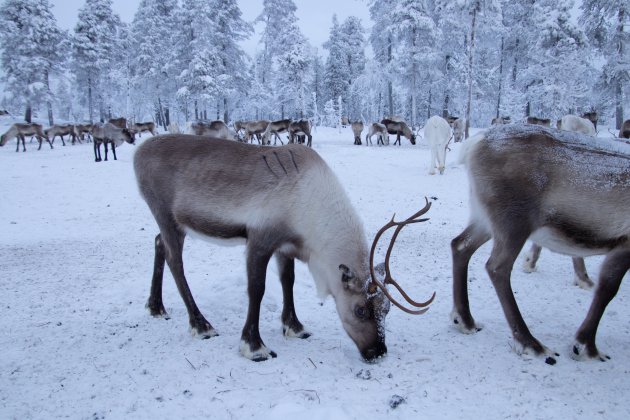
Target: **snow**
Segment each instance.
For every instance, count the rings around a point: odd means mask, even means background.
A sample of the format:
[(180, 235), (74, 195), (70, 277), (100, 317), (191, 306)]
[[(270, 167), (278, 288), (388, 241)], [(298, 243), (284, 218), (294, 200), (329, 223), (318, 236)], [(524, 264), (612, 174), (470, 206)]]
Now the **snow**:
[[(536, 273), (521, 272), (521, 259), (515, 264), (513, 287), (523, 315), (535, 336), (561, 355), (555, 367), (545, 364), (543, 359), (517, 355), (496, 295), (483, 268), (491, 247), (487, 244), (472, 258), (469, 285), (472, 313), (485, 328), (477, 334), (463, 335), (451, 326), (451, 270), (450, 241), (464, 229), (468, 219), (468, 190), (464, 167), (456, 162), (461, 144), (451, 144), (444, 175), (428, 176), (429, 148), (423, 140), (413, 147), (403, 138), (403, 146), (354, 146), (350, 127), (342, 130), (319, 127), (314, 133), (313, 146), (336, 172), (364, 222), (369, 238), (396, 213), (402, 219), (423, 207), (425, 195), (433, 201), (427, 222), (406, 227), (400, 235), (392, 256), (392, 274), (414, 299), (425, 300), (434, 290), (438, 294), (428, 313), (414, 317), (392, 307), (386, 323), (388, 355), (376, 364), (363, 363), (353, 342), (345, 335), (331, 299), (319, 304), (313, 280), (304, 264), (296, 264), (296, 306), (299, 317), (313, 335), (308, 339), (284, 338), (281, 327), (282, 294), (275, 264), (271, 263), (261, 314), (261, 336), (278, 358), (256, 364), (239, 355), (238, 348), (247, 305), (244, 247), (222, 247), (193, 239), (187, 240), (184, 256), (188, 280), (199, 307), (221, 335), (204, 341), (190, 336), (186, 310), (169, 273), (165, 273), (164, 300), (171, 319), (152, 318), (144, 306), (149, 292), (156, 224), (138, 193), (132, 167), (134, 146), (126, 144), (117, 149), (118, 161), (94, 163), (92, 144), (36, 149), (36, 143), (27, 143), (27, 153), (15, 152), (15, 139), (0, 150), (4, 178), (0, 188), (0, 282), (2, 313), (0, 324), (0, 418), (128, 418), (299, 419), (460, 418), (586, 418), (627, 419), (630, 413), (624, 390), (629, 389), (630, 289), (624, 283), (604, 315), (598, 332), (599, 349), (613, 358), (607, 362), (576, 362), (569, 356), (572, 338), (588, 309), (592, 293), (573, 286), (572, 259), (543, 250)], [(596, 279), (601, 256), (586, 259), (587, 269)], [(0, 131), (4, 132), (11, 121), (1, 119)], [(378, 248), (382, 260), (386, 242)]]

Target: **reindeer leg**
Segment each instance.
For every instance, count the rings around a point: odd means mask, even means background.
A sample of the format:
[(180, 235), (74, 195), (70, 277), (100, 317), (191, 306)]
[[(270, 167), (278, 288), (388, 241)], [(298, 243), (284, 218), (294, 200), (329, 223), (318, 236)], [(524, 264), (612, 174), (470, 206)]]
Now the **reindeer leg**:
[(532, 242), (532, 246), (529, 251), (525, 254), (525, 258), (523, 262), (523, 271), (530, 273), (536, 271), (536, 264), (539, 258), (542, 248), (538, 245)]
[(95, 162), (99, 162), (101, 161), (100, 148), (100, 144), (98, 141), (94, 141), (93, 144), (94, 151), (95, 157)]
[(265, 291), (266, 271), (268, 263), (274, 251), (266, 249), (253, 235), (248, 235), (247, 263), (248, 285), (249, 304), (247, 318), (242, 333), (240, 351), (243, 356), (254, 361), (262, 361), (274, 358), (278, 355), (266, 347), (261, 339), (259, 331), (260, 305)]
[[(159, 222), (161, 234), (161, 238), (165, 251), (165, 258), (171, 272), (175, 281), (179, 292), (184, 302), (188, 312), (191, 331), (192, 335), (197, 335), (203, 339), (207, 339), (219, 335), (208, 321), (204, 317), (197, 306), (188, 285), (184, 272), (182, 256), (185, 235), (172, 225), (173, 221), (166, 222)], [(169, 219), (173, 217), (172, 215), (162, 215), (155, 218), (169, 217)]]
[(163, 276), (165, 260), (165, 248), (160, 234), (158, 234), (155, 239), (155, 247), (154, 268), (151, 287), (150, 296), (147, 302), (146, 306), (149, 310), (152, 316), (157, 317), (162, 317), (166, 319), (170, 319), (168, 314), (163, 305), (162, 294)]
[(61, 140), (62, 142), (62, 146), (65, 146), (65, 143), (63, 135), (60, 135)]
[(280, 280), (282, 285), (283, 295), (283, 310), (282, 314), (283, 334), (288, 337), (308, 338), (311, 334), (304, 330), (303, 324), (298, 319), (295, 311), (293, 290), (295, 278), (294, 269), (294, 260), (276, 252), (276, 258), (280, 275)]
[(511, 272), (515, 261), (530, 233), (525, 226), (510, 225), (507, 221), (496, 229), (492, 252), (486, 264), (486, 269), (495, 289), (514, 339), (516, 343), (515, 350), (518, 354), (533, 354), (537, 356), (545, 356), (545, 363), (552, 365), (556, 363), (555, 356), (560, 354), (551, 351), (543, 346), (531, 333), (527, 326), (517, 305), (511, 285)]
[(630, 270), (630, 250), (626, 249), (618, 249), (609, 253), (602, 264), (597, 288), (587, 316), (578, 330), (576, 334), (576, 339), (573, 348), (573, 358), (580, 360), (591, 358), (603, 361), (610, 359), (608, 356), (599, 352), (595, 342), (598, 325), (606, 307), (615, 296), (622, 280), (627, 271)]
[[(53, 149), (53, 145), (49, 138), (47, 137), (46, 136), (46, 140), (49, 144), (51, 148), (52, 149)], [(41, 148), (41, 143), (44, 141), (40, 141), (40, 146)], [(62, 143), (63, 141), (63, 136), (62, 138)]]
[(105, 151), (105, 156), (104, 160), (107, 161), (108, 161), (108, 151), (109, 145), (108, 147), (109, 142), (107, 141), (103, 141), (104, 153)]
[(470, 259), (477, 249), (491, 238), (491, 235), (486, 232), (475, 225), (471, 224), (458, 236), (452, 240), (451, 246), (453, 265), (453, 293), (454, 307), (451, 313), (451, 319), (454, 324), (461, 332), (469, 334), (481, 330), (481, 327), (476, 324), (470, 312), (468, 293), (468, 267)]
[(115, 141), (114, 143), (113, 141), (111, 145), (112, 149), (112, 152), (114, 156), (114, 160), (117, 160), (116, 151)]
[(588, 290), (592, 289), (594, 285), (593, 281), (590, 279), (586, 270), (584, 259), (580, 257), (573, 257), (572, 260), (573, 265), (575, 274), (574, 283), (578, 286), (583, 289)]

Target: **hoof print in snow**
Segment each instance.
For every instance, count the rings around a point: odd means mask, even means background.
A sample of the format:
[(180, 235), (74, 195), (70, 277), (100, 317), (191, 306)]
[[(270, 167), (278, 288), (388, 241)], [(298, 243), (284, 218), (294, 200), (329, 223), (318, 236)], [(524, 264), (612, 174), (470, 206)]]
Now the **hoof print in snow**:
[(397, 395), (393, 395), (390, 399), (389, 401), (389, 405), (391, 409), (395, 409), (401, 404), (406, 402), (405, 398), (401, 396)]
[(361, 369), (355, 376), (360, 379), (366, 380), (370, 380), (371, 378), (371, 371), (367, 369)]

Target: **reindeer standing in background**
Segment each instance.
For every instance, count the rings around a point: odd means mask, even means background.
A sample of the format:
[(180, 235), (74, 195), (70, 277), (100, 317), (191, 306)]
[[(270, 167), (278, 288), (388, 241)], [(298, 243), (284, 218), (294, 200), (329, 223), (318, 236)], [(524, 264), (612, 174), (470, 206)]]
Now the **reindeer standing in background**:
[(69, 135), (72, 140), (73, 145), (77, 139), (75, 135), (75, 130), (74, 125), (70, 124), (65, 124), (61, 125), (57, 124), (52, 126), (45, 129), (44, 132), (51, 141), (53, 144), (56, 136), (61, 137), (62, 145), (65, 146), (64, 135)]
[(26, 151), (25, 146), (25, 136), (36, 136), (39, 144), (38, 150), (41, 150), (43, 140), (45, 139), (49, 144), (51, 149), (53, 149), (52, 143), (43, 131), (42, 129), (42, 125), (34, 123), (14, 123), (0, 138), (0, 146), (4, 146), (11, 138), (17, 138), (17, 143), (16, 152), (20, 151), (19, 150), (20, 139), (22, 141), (23, 151), (24, 153)]
[(118, 147), (126, 142), (134, 145), (134, 137), (128, 128), (119, 128), (110, 123), (97, 123), (93, 125), (92, 133), (94, 146), (95, 162), (100, 162), (101, 160), (100, 145), (103, 144), (105, 153), (105, 161), (108, 161), (108, 145), (111, 144), (114, 160), (117, 160), (116, 151), (116, 147)]
[(393, 144), (399, 143), (397, 144), (401, 146), (401, 135), (405, 136), (411, 143), (412, 145), (416, 145), (416, 140), (415, 136), (411, 130), (404, 121), (397, 121), (389, 119), (382, 119), (381, 124), (385, 125), (389, 134), (396, 134), (397, 137)]
[(352, 122), (351, 127), (352, 130), (354, 135), (354, 145), (360, 145), (362, 144), (361, 137), (362, 132), (364, 128), (364, 125), (362, 121), (354, 121), (356, 122)]

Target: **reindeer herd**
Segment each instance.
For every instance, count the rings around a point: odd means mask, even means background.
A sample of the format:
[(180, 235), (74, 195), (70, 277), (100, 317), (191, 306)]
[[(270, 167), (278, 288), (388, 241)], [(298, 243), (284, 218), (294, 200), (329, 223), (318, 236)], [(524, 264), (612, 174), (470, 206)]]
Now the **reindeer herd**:
[[(307, 338), (311, 334), (297, 317), (293, 295), (295, 259), (307, 263), (321, 297), (332, 295), (342, 325), (365, 360), (373, 361), (387, 354), (384, 323), (391, 304), (410, 314), (424, 314), (436, 295), (421, 303), (412, 300), (392, 277), (388, 261), (401, 228), (424, 221), (431, 203), (407, 219), (387, 223), (368, 246), (360, 219), (334, 172), (311, 147), (311, 123), (307, 120), (237, 121), (231, 129), (222, 121), (191, 123), (185, 135), (172, 125), (173, 133), (154, 137), (139, 146), (134, 156), (134, 168), (140, 192), (160, 228), (154, 242), (155, 255), (148, 308), (152, 316), (168, 318), (162, 299), (163, 270), (167, 263), (188, 312), (191, 331), (201, 338), (211, 338), (218, 333), (200, 311), (187, 284), (182, 258), (185, 236), (192, 235), (243, 242), (246, 246), (248, 309), (241, 336), (240, 354), (256, 362), (277, 357), (260, 336), (259, 322), (268, 264), (275, 257), (283, 292), (282, 331), (286, 337)], [(470, 219), (466, 228), (451, 241), (453, 306), (451, 321), (455, 328), (468, 335), (482, 330), (471, 314), (468, 292), (468, 266), (472, 256), (485, 243), (494, 240), (486, 268), (497, 294), (518, 353), (536, 355), (549, 364), (556, 364), (559, 354), (543, 345), (530, 331), (521, 314), (511, 286), (511, 275), (516, 259), (528, 240), (534, 243), (525, 260), (526, 270), (533, 271), (542, 247), (572, 257), (579, 286), (596, 289), (588, 313), (576, 333), (569, 354), (576, 360), (609, 360), (596, 344), (596, 332), (606, 307), (614, 297), (625, 274), (630, 270), (630, 147), (625, 142), (596, 137), (597, 115), (566, 115), (552, 129), (550, 120), (531, 117), (524, 123), (513, 123), (509, 117), (495, 118), (490, 128), (463, 141), (464, 120), (431, 116), (424, 126), (424, 137), (431, 149), (430, 173), (444, 173), (446, 152), (451, 141), (462, 142), (460, 160), (465, 166), (470, 188)], [(100, 144), (104, 145), (106, 161), (110, 144), (115, 160), (117, 147), (146, 131), (156, 135), (154, 123), (128, 124), (123, 118), (89, 126), (63, 125), (43, 129), (40, 124), (14, 124), (0, 139), (0, 146), (15, 137), (25, 150), (24, 137), (35, 136), (41, 146), (45, 139), (52, 149), (55, 137), (70, 136), (72, 142), (93, 141), (96, 162), (101, 161)], [(366, 145), (376, 136), (377, 145), (389, 145), (388, 134), (396, 135), (395, 145), (404, 137), (413, 145), (419, 135), (400, 119), (385, 119), (367, 126)], [(374, 265), (374, 253), (383, 232), (393, 229), (384, 264)], [(596, 283), (588, 277), (583, 257), (601, 255), (605, 256)], [(363, 121), (349, 122), (356, 145), (362, 145)], [(410, 307), (395, 300), (386, 285), (395, 287)], [(630, 139), (630, 119), (619, 131), (619, 138)], [(249, 143), (270, 146), (272, 138), (279, 147), (258, 147)]]

